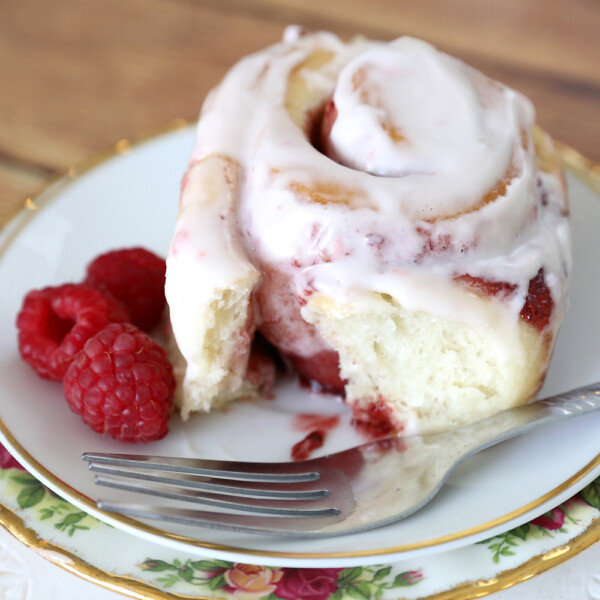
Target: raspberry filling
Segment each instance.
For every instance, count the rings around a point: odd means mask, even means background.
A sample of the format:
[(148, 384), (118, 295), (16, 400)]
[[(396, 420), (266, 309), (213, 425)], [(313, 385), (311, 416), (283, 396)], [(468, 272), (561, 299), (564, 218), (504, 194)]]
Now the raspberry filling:
[(466, 274), (465, 274), (455, 278), (464, 283), (480, 294), (486, 296), (497, 296), (510, 295), (516, 291), (517, 286), (506, 282), (502, 282), (487, 280), (480, 277), (476, 277)]
[(540, 269), (536, 276), (530, 280), (526, 299), (520, 313), (520, 318), (539, 331), (543, 331), (549, 324), (554, 305), (550, 290), (545, 280), (544, 270)]
[(330, 99), (323, 112), (320, 119), (314, 121), (311, 141), (313, 146), (328, 156), (328, 143), (332, 129), (337, 117), (337, 109), (333, 100), (334, 99)]
[(322, 447), (325, 437), (325, 433), (319, 429), (311, 432), (302, 440), (293, 446), (291, 453), (292, 459), (294, 461), (299, 461), (308, 459), (314, 450)]
[(326, 416), (309, 413), (301, 413), (294, 418), (293, 427), (300, 431), (310, 431), (314, 429), (318, 429), (324, 431), (329, 431), (334, 429), (339, 423), (339, 415)]
[(343, 395), (347, 380), (340, 379), (339, 356), (334, 350), (325, 350), (311, 356), (305, 357), (292, 355), (288, 357), (293, 367), (303, 380), (307, 382), (312, 388), (316, 387), (319, 391), (339, 395)]
[(397, 426), (392, 419), (392, 410), (385, 402), (383, 398), (380, 398), (365, 405), (355, 405), (352, 407), (353, 411), (353, 418), (352, 423), (355, 428), (368, 438), (374, 440), (384, 437), (389, 436), (402, 430), (402, 427)]
[(254, 293), (254, 299), (259, 309), (261, 321), (258, 327), (258, 337), (263, 336), (282, 356), (286, 357), (293, 368), (301, 378), (321, 391), (342, 395), (346, 382), (341, 379), (339, 371), (339, 355), (322, 340), (315, 327), (303, 319), (301, 309), (306, 302), (297, 294), (293, 277), (283, 269), (267, 265), (260, 265), (262, 273), (260, 284)]
[(291, 453), (292, 460), (296, 461), (309, 459), (313, 451), (321, 447), (325, 440), (327, 432), (335, 428), (339, 423), (339, 415), (325, 416), (307, 413), (297, 415), (294, 420), (293, 425), (294, 429), (309, 431), (307, 436), (293, 446)]
[(245, 378), (251, 385), (255, 386), (268, 395), (272, 390), (274, 385), (276, 374), (276, 367), (275, 360), (270, 356), (262, 352), (257, 343), (253, 343), (250, 353)]
[[(543, 267), (529, 282), (527, 295), (520, 313), (520, 319), (541, 332), (548, 327), (553, 312), (554, 304), (550, 290), (545, 279)], [(517, 289), (516, 285), (505, 282), (491, 281), (465, 274), (456, 278), (481, 295), (499, 297), (512, 295)]]

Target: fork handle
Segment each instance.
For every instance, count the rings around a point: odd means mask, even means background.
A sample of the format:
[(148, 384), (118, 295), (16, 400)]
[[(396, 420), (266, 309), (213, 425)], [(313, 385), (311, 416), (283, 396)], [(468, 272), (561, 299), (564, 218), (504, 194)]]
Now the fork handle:
[(585, 386), (539, 401), (539, 405), (544, 405), (552, 414), (556, 414), (559, 418), (573, 416), (590, 412), (600, 409), (600, 381), (591, 385)]
[(600, 381), (590, 385), (585, 386), (538, 401), (496, 414), (490, 417), (446, 434), (450, 438), (446, 443), (458, 443), (458, 450), (461, 455), (471, 454), (526, 432), (543, 424), (562, 420), (595, 411), (600, 410)]

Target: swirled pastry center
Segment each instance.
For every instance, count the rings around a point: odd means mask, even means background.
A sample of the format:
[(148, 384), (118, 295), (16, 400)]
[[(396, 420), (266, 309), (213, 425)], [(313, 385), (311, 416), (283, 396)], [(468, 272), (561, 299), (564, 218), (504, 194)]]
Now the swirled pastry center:
[(455, 59), (440, 53), (424, 42), (410, 38), (402, 38), (362, 53), (347, 64), (340, 72), (333, 97), (336, 117), (329, 135), (328, 153), (342, 163), (352, 168), (381, 176), (411, 179), (400, 183), (398, 187), (411, 187), (410, 193), (417, 193), (419, 205), (437, 214), (456, 214), (476, 204), (504, 175), (520, 136), (520, 128), (533, 119), (533, 112), (528, 102)]

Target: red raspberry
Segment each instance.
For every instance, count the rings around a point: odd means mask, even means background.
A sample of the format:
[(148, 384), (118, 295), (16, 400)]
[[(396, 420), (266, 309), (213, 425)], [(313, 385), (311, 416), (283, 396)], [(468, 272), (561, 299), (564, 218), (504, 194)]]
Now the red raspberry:
[(18, 339), (19, 348), (22, 358), (43, 378), (62, 381), (68, 367), (76, 353), (82, 349), (86, 341), (109, 323), (130, 320), (127, 312), (113, 297), (83, 284), (67, 284), (56, 287), (49, 287), (29, 292), (25, 298), (20, 312), (17, 317)]
[(130, 248), (112, 251), (99, 256), (88, 266), (85, 283), (100, 289), (108, 289), (126, 307), (131, 317), (131, 322), (146, 331), (150, 331), (158, 322), (166, 303), (164, 291), (166, 264), (164, 259), (141, 247)]
[(164, 350), (146, 334), (130, 324), (114, 323), (106, 327), (89, 340), (77, 355), (66, 373), (64, 380), (65, 397), (71, 409), (82, 417), (83, 421), (96, 431), (126, 442), (147, 442), (164, 437), (168, 430), (168, 418), (173, 399), (175, 384), (172, 368)]

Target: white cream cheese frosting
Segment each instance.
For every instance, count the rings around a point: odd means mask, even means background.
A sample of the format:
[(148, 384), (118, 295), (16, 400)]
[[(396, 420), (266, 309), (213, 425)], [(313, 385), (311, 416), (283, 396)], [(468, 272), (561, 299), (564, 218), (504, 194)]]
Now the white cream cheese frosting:
[[(570, 256), (565, 192), (557, 174), (539, 171), (532, 135), (534, 109), (528, 99), (420, 40), (404, 37), (388, 43), (358, 40), (346, 44), (330, 33), (303, 34), (292, 27), (280, 43), (241, 60), (209, 95), (201, 113), (189, 175), (182, 188), (182, 207), (197, 204), (194, 168), (212, 156), (224, 157), (239, 168), (239, 182), (223, 206), (215, 204), (205, 215), (193, 209), (182, 210), (168, 263), (167, 290), (175, 335), (194, 378), (194, 340), (189, 321), (196, 298), (212, 298), (216, 289), (247, 275), (257, 283), (256, 298), (268, 295), (270, 306), (254, 305), (252, 319), (258, 329), (276, 313), (296, 332), (280, 342), (285, 353), (306, 357), (330, 348), (313, 326), (293, 328), (300, 317), (310, 321), (311, 304), (317, 298), (328, 297), (340, 306), (369, 304), (373, 292), (389, 296), (403, 308), (478, 327), (491, 323), (488, 309), (456, 290), (459, 277), (502, 283), (511, 292), (489, 299), (502, 307), (494, 318), (498, 339), (518, 322), (532, 281), (541, 271), (554, 304), (548, 330), (555, 333), (564, 311)], [(334, 117), (323, 116), (324, 137), (315, 144), (314, 123), (318, 125), (328, 102)], [(260, 283), (260, 273), (273, 272), (280, 286)], [(222, 220), (227, 222), (227, 236), (219, 227)]]

